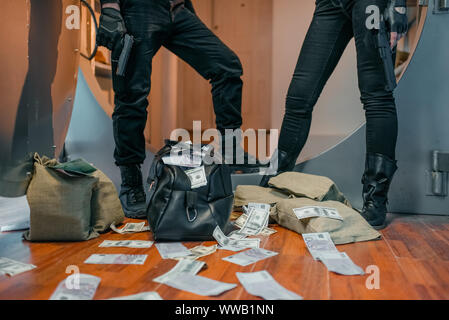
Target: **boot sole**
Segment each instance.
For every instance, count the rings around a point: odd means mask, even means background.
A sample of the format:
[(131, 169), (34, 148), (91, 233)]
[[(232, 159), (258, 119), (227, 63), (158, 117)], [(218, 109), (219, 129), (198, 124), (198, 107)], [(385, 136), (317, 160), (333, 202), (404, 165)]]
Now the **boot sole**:
[(142, 214), (130, 213), (124, 212), (126, 218), (133, 219), (147, 219), (147, 218), (146, 214)]
[(372, 226), (374, 229), (378, 231), (381, 230), (385, 229), (387, 225), (385, 222), (384, 224), (380, 225)]

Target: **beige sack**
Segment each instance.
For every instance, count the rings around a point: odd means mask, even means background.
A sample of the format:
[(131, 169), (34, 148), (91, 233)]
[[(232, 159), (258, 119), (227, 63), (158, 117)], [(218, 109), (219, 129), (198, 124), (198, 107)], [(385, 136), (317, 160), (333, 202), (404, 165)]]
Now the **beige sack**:
[(78, 241), (91, 239), (99, 235), (91, 227), (91, 206), (92, 192), (94, 185), (98, 182), (98, 177), (88, 176), (75, 176), (49, 168), (58, 165), (57, 160), (50, 160), (45, 157), (41, 159), (36, 153), (34, 167), (34, 174), (27, 191), (27, 198), (31, 209), (30, 216), (30, 230), (24, 233), (25, 239), (33, 241)]
[[(276, 221), (279, 225), (294, 231), (300, 234), (307, 233), (312, 233), (329, 232), (335, 244), (342, 244), (372, 240), (380, 238), (380, 234), (368, 224), (358, 212), (337, 201), (329, 201), (319, 202), (306, 198), (294, 198), (292, 199), (286, 199), (278, 202), (276, 206), (276, 210), (272, 210), (271, 218)], [(344, 221), (321, 217), (315, 218), (308, 218), (299, 220), (293, 212), (294, 208), (306, 207), (307, 206), (314, 206), (329, 207), (337, 209), (340, 215), (343, 217)]]
[(281, 200), (289, 198), (288, 194), (279, 191), (271, 188), (266, 188), (258, 186), (246, 185), (237, 186), (234, 196), (234, 208), (240, 208), (250, 202), (265, 203), (270, 204), (274, 204)]
[(338, 188), (332, 180), (326, 177), (295, 172), (286, 172), (270, 179), (269, 184), (272, 187), (280, 190), (288, 194), (292, 194), (296, 197), (304, 197), (318, 201), (326, 201), (331, 200), (338, 201), (352, 207), (351, 205), (344, 195), (340, 192)]
[(112, 223), (116, 225), (122, 223), (125, 217), (123, 211), (118, 195), (117, 191), (113, 183), (104, 173), (97, 169), (91, 176), (98, 178), (98, 183), (94, 186), (92, 198), (92, 222), (93, 230), (100, 233), (107, 231)]

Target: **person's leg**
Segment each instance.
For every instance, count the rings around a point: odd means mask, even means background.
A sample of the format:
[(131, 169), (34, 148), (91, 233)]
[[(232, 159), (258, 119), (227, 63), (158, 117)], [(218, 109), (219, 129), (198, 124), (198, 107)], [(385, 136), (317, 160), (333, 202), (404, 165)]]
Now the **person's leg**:
[(396, 170), (395, 152), (398, 130), (398, 123), (395, 102), (393, 92), (386, 90), (386, 79), (380, 56), (375, 44), (375, 38), (374, 31), (366, 28), (365, 20), (369, 17), (366, 13), (366, 7), (373, 4), (378, 6), (383, 13), (388, 0), (361, 0), (355, 2), (352, 12), (353, 26), (357, 52), (357, 62), (360, 92), (366, 115), (366, 169), (362, 179), (363, 187), (364, 207), (361, 213), (369, 223), (375, 227), (382, 228), (385, 222), (386, 214), (387, 193), (393, 176)]
[[(216, 125), (222, 136), (221, 146), (226, 145), (223, 149), (225, 162), (232, 165), (240, 164), (242, 169), (260, 166), (255, 158), (251, 158), (241, 147), (242, 135), (234, 131), (241, 128), (242, 122), (241, 111), (243, 83), (241, 79), (243, 72), (241, 62), (235, 53), (229, 48), (190, 10), (181, 7), (174, 16), (173, 27), (171, 37), (163, 45), (190, 65), (203, 77), (211, 82), (214, 109), (216, 117)], [(227, 130), (233, 131), (233, 135), (225, 134)], [(242, 160), (239, 164), (238, 159)]]
[(141, 0), (127, 0), (122, 3), (122, 12), (128, 31), (135, 39), (134, 44), (124, 77), (117, 76), (115, 72), (120, 52), (113, 51), (112, 57), (113, 83), (115, 95), (115, 108), (112, 116), (114, 137), (116, 145), (114, 155), (116, 165), (120, 168), (122, 179), (120, 198), (124, 210), (127, 217), (144, 217), (146, 206), (141, 172), (140, 167), (145, 158), (145, 141), (144, 134), (147, 118), (148, 95), (150, 91), (151, 63), (153, 57), (160, 47), (162, 40), (162, 28), (161, 17), (155, 16), (155, 6)]
[(238, 129), (242, 124), (241, 112), (242, 96), (242, 88), (243, 84), (241, 78), (243, 72), (241, 62), (235, 53), (230, 49), (192, 12), (184, 8), (179, 10), (175, 16), (171, 37), (163, 45), (190, 65), (204, 78), (210, 81), (212, 88), (212, 93), (217, 129), (223, 131), (226, 129)]
[[(310, 128), (313, 109), (327, 81), (334, 70), (352, 36), (352, 23), (338, 7), (334, 6), (331, 0), (318, 0), (313, 18), (302, 47), (294, 74), (287, 94), (285, 112), (279, 140), (277, 160), (271, 162), (275, 164), (273, 170), (277, 173), (289, 171), (293, 169), (297, 159), (307, 140)], [(261, 185), (266, 186), (271, 175), (263, 176)]]

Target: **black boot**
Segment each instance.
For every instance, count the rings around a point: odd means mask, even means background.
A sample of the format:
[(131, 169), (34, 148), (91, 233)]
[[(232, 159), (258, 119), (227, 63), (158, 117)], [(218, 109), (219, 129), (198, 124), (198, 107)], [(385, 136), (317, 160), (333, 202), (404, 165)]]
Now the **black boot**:
[(142, 175), (140, 168), (140, 165), (129, 165), (127, 166), (120, 166), (122, 181), (120, 193), (119, 197), (126, 217), (131, 218), (138, 219), (142, 219), (146, 218), (146, 197), (143, 186)]
[(291, 171), (295, 168), (296, 158), (293, 157), (286, 152), (281, 150), (279, 150), (274, 153), (272, 160), (270, 161), (271, 165), (269, 169), (269, 173), (265, 174), (262, 179), (259, 185), (263, 187), (268, 187), (268, 183), (271, 178), (285, 172)]
[(396, 162), (383, 155), (374, 153), (368, 153), (366, 157), (366, 168), (362, 179), (364, 206), (361, 214), (369, 224), (378, 230), (385, 228), (385, 224), (387, 209), (387, 198), (390, 185), (394, 174), (397, 169)]

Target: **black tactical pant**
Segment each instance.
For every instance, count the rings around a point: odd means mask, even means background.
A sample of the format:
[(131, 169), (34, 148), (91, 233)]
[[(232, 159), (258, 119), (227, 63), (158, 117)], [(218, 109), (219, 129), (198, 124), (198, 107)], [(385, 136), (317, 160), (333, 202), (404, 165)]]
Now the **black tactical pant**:
[[(221, 131), (240, 128), (242, 121), (241, 116), (242, 82), (241, 77), (243, 72), (239, 58), (206, 27), (194, 13), (183, 6), (179, 6), (173, 9), (169, 0), (121, 0), (121, 8), (128, 32), (135, 37), (136, 43), (132, 51), (127, 68), (125, 77), (112, 76), (115, 94), (115, 109), (113, 115), (113, 127), (116, 146), (114, 155), (117, 165), (142, 164), (145, 158), (145, 148), (144, 129), (146, 125), (148, 104), (147, 99), (151, 86), (150, 79), (152, 68), (152, 59), (159, 49), (163, 46), (184, 60), (206, 79), (210, 80), (217, 128)], [(113, 70), (116, 70), (119, 52), (113, 52)]]
[(365, 22), (368, 16), (365, 9), (370, 5), (377, 5), (383, 13), (388, 0), (317, 0), (314, 16), (305, 39), (288, 93), (286, 101), (286, 111), (281, 131), (279, 143), (279, 149), (288, 153), (295, 160), (304, 146), (309, 134), (313, 109), (327, 81), (334, 70), (348, 43), (354, 36), (357, 53), (358, 80), (361, 98), (366, 114), (366, 136), (367, 152), (379, 153), (395, 159), (395, 152), (398, 130), (396, 108), (393, 93), (385, 89), (386, 85), (385, 75), (380, 56), (376, 47), (372, 31), (367, 29)]

